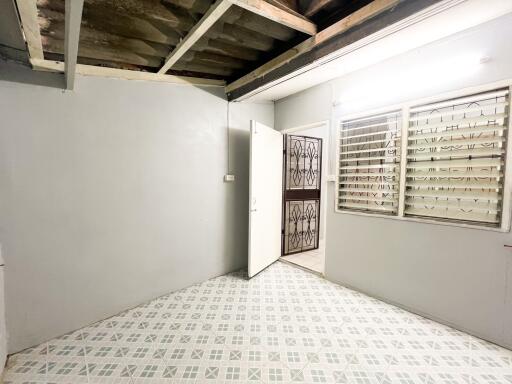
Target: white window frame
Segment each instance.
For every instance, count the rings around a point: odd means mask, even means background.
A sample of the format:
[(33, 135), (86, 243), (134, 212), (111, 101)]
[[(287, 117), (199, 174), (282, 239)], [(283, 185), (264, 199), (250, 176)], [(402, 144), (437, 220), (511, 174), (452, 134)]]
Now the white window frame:
[[(362, 216), (431, 224), (438, 225), (459, 227), (498, 232), (509, 232), (511, 228), (512, 206), (512, 135), (512, 104), (512, 78), (491, 83), (438, 94), (434, 96), (406, 101), (398, 104), (390, 105), (376, 109), (364, 111), (352, 114), (343, 115), (337, 119), (335, 138), (336, 148), (336, 180), (334, 201), (335, 212), (341, 214)], [(499, 88), (509, 88), (508, 120), (505, 162), (505, 171), (503, 185), (503, 201), (501, 222), (499, 227), (486, 226), (484, 223), (478, 224), (405, 216), (404, 214), (406, 186), (402, 179), (406, 174), (409, 119), (410, 115), (409, 110), (414, 106), (452, 99), (483, 92), (492, 91)], [(338, 203), (339, 196), (340, 154), (340, 128), (341, 122), (389, 112), (398, 110), (402, 112), (401, 160), (400, 169), (399, 204), (398, 215), (389, 215), (373, 212), (353, 211), (340, 209)]]

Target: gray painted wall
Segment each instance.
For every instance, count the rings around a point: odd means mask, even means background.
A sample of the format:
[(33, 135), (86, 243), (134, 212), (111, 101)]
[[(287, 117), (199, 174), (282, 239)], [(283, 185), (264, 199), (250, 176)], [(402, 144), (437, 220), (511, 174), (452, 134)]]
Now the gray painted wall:
[[(512, 349), (512, 251), (505, 249), (503, 244), (512, 244), (512, 234), (487, 231), (334, 213), (334, 184), (329, 185), (326, 245), (326, 275), (328, 279), (410, 309)], [(399, 56), (276, 102), (276, 129), (283, 129), (330, 118), (334, 127), (339, 118), (347, 114), (371, 109), (444, 92), (512, 77), (512, 58), (508, 38), (512, 33), (512, 16), (509, 15), (443, 40)], [(479, 67), (471, 74), (464, 70), (447, 77), (441, 76), (429, 82), (407, 82), (403, 74), (412, 68), (426, 68), (434, 60), (468, 52), (489, 56), (491, 61)]]
[(4, 259), (3, 261), (1, 246), (0, 249), (0, 375), (2, 375), (5, 366), (7, 355), (7, 340), (6, 329), (5, 306), (5, 298), (4, 275)]
[[(14, 352), (112, 315), (168, 292), (244, 267), (247, 256), (247, 214), (249, 119), (256, 119), (272, 127), (274, 119), (273, 105), (231, 105), (230, 147), (228, 149), (227, 104), (221, 88), (202, 89), (188, 86), (77, 76), (76, 91), (71, 93), (53, 88), (0, 81), (0, 239), (6, 264), (6, 306), (10, 353)], [(3, 78), (28, 79), (31, 74), (5, 63), (0, 68)], [(228, 184), (222, 181), (228, 169), (228, 152), (232, 170), (238, 181)], [(56, 83), (54, 75), (47, 81)]]
[(28, 56), (25, 41), (21, 29), (14, 0), (0, 0), (0, 6), (1, 10), (0, 15), (0, 58), (4, 57), (28, 63)]

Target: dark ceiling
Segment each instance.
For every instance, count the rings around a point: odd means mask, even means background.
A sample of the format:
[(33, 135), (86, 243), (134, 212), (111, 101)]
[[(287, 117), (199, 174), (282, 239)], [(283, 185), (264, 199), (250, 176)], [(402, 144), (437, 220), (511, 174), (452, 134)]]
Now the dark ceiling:
[[(214, 1), (206, 0), (85, 0), (81, 26), (78, 63), (118, 68), (156, 72), (162, 66), (167, 56), (210, 7)], [(167, 73), (188, 76), (221, 79), (229, 82), (244, 75), (309, 37), (305, 34), (236, 6), (232, 6), (206, 33)], [(64, 22), (64, 0), (37, 0), (40, 27), (45, 59), (63, 61), (65, 27)], [(366, 4), (369, 1), (350, 1), (328, 0), (319, 1), (267, 0), (282, 9), (305, 18), (301, 13), (309, 11), (310, 18), (323, 28)], [(313, 11), (306, 4), (318, 3)]]

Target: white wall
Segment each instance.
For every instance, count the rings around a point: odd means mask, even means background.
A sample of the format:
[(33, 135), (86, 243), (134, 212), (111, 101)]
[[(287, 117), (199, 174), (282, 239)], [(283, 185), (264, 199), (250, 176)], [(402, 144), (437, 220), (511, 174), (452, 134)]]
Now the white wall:
[[(392, 302), (505, 346), (512, 347), (512, 252), (502, 246), (512, 243), (512, 234), (419, 223), (334, 213), (334, 185), (329, 186), (329, 204), (327, 222), (326, 271), (327, 278)], [(512, 34), (512, 14), (364, 69), (276, 102), (276, 129), (283, 129), (302, 124), (328, 119), (334, 124), (341, 116), (461, 88), (512, 78), (512, 55), (509, 38)], [(464, 62), (448, 75), (435, 76), (432, 71), (443, 58), (475, 54), (490, 57), (491, 61), (470, 70)], [(411, 77), (419, 67), (423, 71), (416, 81)]]
[[(230, 163), (238, 181), (231, 184), (223, 183), (223, 176), (228, 169), (227, 103), (221, 88), (200, 89), (196, 87), (78, 76), (75, 92), (64, 92), (60, 89), (0, 81), (0, 238), (6, 263), (6, 302), (10, 352), (17, 351), (109, 316), (163, 294), (245, 266), (247, 257), (248, 120), (255, 119), (273, 126), (273, 104), (231, 106)], [(31, 75), (5, 64), (0, 70), (3, 77), (10, 73), (15, 79), (26, 79)]]

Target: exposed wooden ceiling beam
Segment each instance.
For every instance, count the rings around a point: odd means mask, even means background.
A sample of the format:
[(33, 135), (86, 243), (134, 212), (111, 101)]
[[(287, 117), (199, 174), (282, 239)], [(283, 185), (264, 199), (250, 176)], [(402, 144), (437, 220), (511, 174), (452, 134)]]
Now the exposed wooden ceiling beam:
[[(179, 42), (178, 34), (172, 34), (159, 32), (151, 34), (138, 29), (134, 31), (127, 28), (121, 30), (111, 23), (108, 15), (101, 21), (105, 24), (94, 23), (95, 18), (92, 22), (84, 9), (80, 34), (80, 41), (97, 42), (98, 50), (103, 45), (113, 43), (135, 52), (164, 58), (169, 54), (170, 46), (175, 47)], [(275, 43), (272, 38), (252, 31), (238, 25), (227, 23), (225, 17), (213, 25), (204, 36), (209, 38), (222, 41), (236, 47), (261, 51), (270, 51)], [(46, 8), (39, 7), (39, 25), (43, 42), (43, 49), (46, 49), (45, 45), (47, 37), (64, 40), (64, 13)], [(200, 48), (197, 42), (190, 50), (196, 50)], [(127, 19), (127, 24), (134, 28), (134, 23)], [(129, 37), (137, 34), (140, 30), (139, 37)], [(231, 12), (236, 7), (231, 7)], [(241, 12), (246, 12), (239, 8)]]
[[(426, 18), (434, 12), (439, 12), (450, 4), (457, 3), (461, 0), (400, 0), (397, 4), (360, 23), (356, 28), (352, 28), (325, 41), (321, 45), (316, 45), (308, 51), (285, 62), (261, 76), (257, 76), (255, 79), (237, 87), (228, 86), (227, 96), (229, 101), (240, 101), (293, 77), (297, 76), (326, 62), (339, 58), (356, 50), (388, 36)], [(374, 0), (375, 4), (380, 0)]]
[(274, 45), (274, 41), (272, 38), (262, 34), (255, 33), (243, 27), (226, 23), (217, 23), (207, 32), (206, 36), (215, 39), (221, 38), (234, 44), (261, 51), (268, 51), (272, 49)]
[[(146, 67), (161, 67), (161, 58), (150, 54), (139, 53), (115, 44), (103, 44), (98, 48), (98, 44), (93, 41), (81, 38), (78, 53), (79, 59), (91, 59), (108, 63), (128, 64)], [(221, 55), (204, 51), (201, 52), (189, 50), (183, 55), (179, 62), (174, 65), (172, 69), (181, 70), (187, 70), (199, 73), (227, 76), (231, 75), (234, 69), (239, 69), (244, 67), (245, 62), (229, 56)], [(62, 54), (64, 47), (64, 41), (53, 38), (49, 36), (43, 36), (45, 52), (55, 54)]]
[[(141, 39), (137, 39), (114, 34), (97, 29), (90, 28), (86, 25), (82, 24), (80, 31), (80, 40), (81, 44), (87, 42), (92, 44), (96, 44), (98, 50), (103, 46), (118, 46), (136, 53), (160, 57), (161, 58), (165, 57), (169, 52), (169, 46), (166, 44), (152, 42)], [(49, 20), (40, 18), (40, 23), (43, 47), (46, 50), (51, 39), (64, 40), (65, 36), (65, 32), (64, 21)]]
[[(142, 54), (130, 49), (127, 49), (120, 45), (113, 44), (103, 44), (99, 45), (98, 42), (92, 41), (88, 39), (81, 39), (78, 51), (78, 57), (94, 59), (117, 63), (126, 63), (141, 66), (158, 68), (161, 64), (161, 57), (157, 57), (153, 55)], [(65, 42), (63, 40), (55, 39), (50, 36), (43, 36), (45, 53), (62, 54)]]
[(304, 14), (306, 17), (310, 17), (314, 15), (328, 5), (334, 2), (334, 0), (313, 0), (308, 2), (309, 3), (306, 9), (305, 10)]
[(36, 0), (16, 0), (16, 2), (19, 13), (24, 34), (30, 57), (34, 59), (43, 59), (44, 57), (38, 21), (38, 13)]
[(264, 0), (228, 0), (232, 3), (249, 11), (276, 22), (309, 35), (315, 35), (317, 31), (316, 25), (304, 17), (301, 17), (294, 13), (288, 12), (281, 8), (269, 3)]
[(217, 54), (204, 51), (194, 51), (190, 50), (181, 59), (186, 62), (191, 62), (197, 60), (213, 66), (219, 66), (238, 69), (242, 68), (246, 65), (245, 61), (228, 56), (222, 55)]
[(231, 92), (263, 76), (285, 64), (294, 58), (311, 50), (315, 47), (359, 24), (398, 4), (402, 0), (376, 0), (329, 27), (273, 59), (241, 78), (229, 84), (226, 88), (226, 92)]
[(299, 13), (299, 7), (298, 0), (265, 0), (267, 1), (281, 7), (284, 7), (289, 10)]
[[(101, 17), (132, 16), (155, 22), (162, 22), (178, 30), (188, 30), (194, 25), (195, 19), (187, 12), (181, 12), (177, 10), (172, 11), (161, 3), (162, 0), (86, 0), (84, 2), (86, 6), (84, 10), (84, 15), (90, 12)], [(61, 0), (37, 0), (38, 7), (50, 9), (55, 11), (64, 12), (64, 2)]]
[[(90, 29), (114, 34), (118, 35), (167, 45), (167, 51), (164, 57), (169, 53), (169, 45), (175, 46), (179, 41), (180, 35), (170, 26), (156, 28), (154, 24), (147, 20), (142, 18), (120, 13), (116, 14), (111, 11), (102, 10), (99, 13), (95, 8), (89, 9), (86, 7), (83, 12), (82, 19), (82, 26)], [(65, 13), (64, 9), (53, 7), (54, 3), (52, 2), (52, 7), (47, 8), (39, 5), (39, 21), (42, 32), (53, 33), (54, 29), (60, 30), (65, 22)]]
[(204, 14), (208, 10), (211, 5), (211, 0), (162, 0), (166, 3), (171, 4), (178, 7), (186, 9), (190, 12)]
[(65, 49), (64, 53), (65, 61), (65, 70), (66, 88), (71, 91), (74, 87), (74, 83), (76, 68), (78, 52), (80, 29), (82, 14), (84, 0), (66, 0), (65, 5), (66, 9), (65, 20)]
[(205, 36), (199, 40), (194, 47), (194, 50), (205, 51), (224, 55), (229, 56), (247, 61), (254, 61), (258, 60), (259, 56), (259, 52), (256, 50), (248, 48), (241, 46), (234, 45), (222, 39), (210, 39)]
[(294, 14), (298, 16), (303, 18), (304, 16), (303, 14), (299, 13), (297, 4), (295, 1), (277, 0), (265, 0), (265, 1), (282, 9), (286, 11)]
[(183, 55), (186, 52), (191, 48), (193, 44), (197, 42), (218, 19), (228, 10), (231, 5), (231, 2), (227, 0), (217, 0), (203, 16), (199, 22), (194, 26), (180, 43), (174, 49), (167, 58), (163, 66), (158, 72), (160, 74), (165, 74)]
[[(117, 78), (129, 80), (139, 80), (163, 82), (178, 84), (186, 84), (200, 86), (224, 86), (225, 82), (221, 80), (169, 75), (165, 75), (147, 72), (103, 67), (89, 65), (77, 64), (76, 70), (78, 74), (86, 76), (93, 76)], [(64, 62), (36, 59), (32, 59), (31, 62), (34, 70), (56, 72), (64, 72)]]
[(236, 6), (231, 8), (227, 14), (223, 18), (227, 23), (241, 26), (252, 31), (255, 35), (259, 35), (263, 34), (277, 40), (286, 42), (293, 38), (294, 38), (296, 31), (281, 24), (277, 23), (241, 8)]
[(204, 63), (196, 61), (192, 62), (180, 62), (175, 64), (172, 70), (183, 71), (188, 71), (199, 75), (207, 73), (207, 74), (219, 76), (224, 78), (233, 74), (233, 70), (226, 66), (214, 66), (208, 63)]

